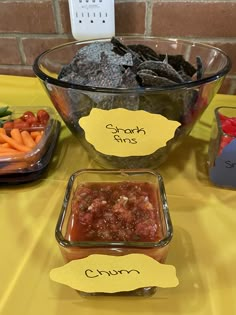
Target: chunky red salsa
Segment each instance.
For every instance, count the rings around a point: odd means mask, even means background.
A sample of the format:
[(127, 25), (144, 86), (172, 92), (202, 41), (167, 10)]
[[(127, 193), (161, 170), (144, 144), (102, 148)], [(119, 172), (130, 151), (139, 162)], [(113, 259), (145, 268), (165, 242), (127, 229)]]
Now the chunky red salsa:
[(80, 184), (77, 188), (72, 199), (72, 208), (71, 215), (68, 226), (67, 236), (68, 240), (73, 241), (142, 241), (140, 242), (156, 241), (160, 239), (162, 235), (159, 213), (159, 208), (157, 194), (155, 185), (145, 182), (119, 182), (117, 183), (90, 183)]
[(221, 127), (224, 133), (228, 134), (226, 135), (222, 135), (220, 142), (219, 154), (221, 154), (224, 147), (230, 143), (236, 136), (236, 117), (228, 117), (221, 114), (219, 116), (221, 124)]

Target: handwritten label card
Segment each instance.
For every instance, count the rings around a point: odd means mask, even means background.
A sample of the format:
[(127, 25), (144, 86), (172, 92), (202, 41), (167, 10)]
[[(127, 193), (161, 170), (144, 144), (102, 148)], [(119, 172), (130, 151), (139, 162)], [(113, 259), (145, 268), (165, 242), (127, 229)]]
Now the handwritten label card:
[(224, 147), (221, 154), (216, 157), (214, 168), (213, 166), (210, 170), (210, 178), (213, 183), (217, 185), (228, 187), (236, 187), (236, 138), (229, 143), (229, 144)]
[(67, 285), (77, 290), (90, 293), (93, 292), (101, 292), (112, 293), (124, 291), (130, 291), (139, 288), (154, 286), (166, 288), (169, 287), (176, 287), (178, 284), (178, 280), (176, 276), (176, 271), (174, 266), (162, 264), (147, 255), (141, 254), (133, 254), (121, 256), (112, 256), (95, 254), (82, 259), (72, 261), (61, 267), (51, 270), (50, 274), (50, 278), (54, 281)]
[(142, 156), (151, 154), (160, 148), (165, 146), (167, 141), (173, 138), (175, 131), (180, 124), (179, 122), (170, 120), (159, 114), (152, 114), (142, 110), (133, 111), (121, 108), (108, 110), (93, 108), (88, 116), (83, 117), (79, 119), (80, 126), (84, 129), (86, 140), (94, 146), (96, 150), (104, 154), (126, 157), (127, 156)]

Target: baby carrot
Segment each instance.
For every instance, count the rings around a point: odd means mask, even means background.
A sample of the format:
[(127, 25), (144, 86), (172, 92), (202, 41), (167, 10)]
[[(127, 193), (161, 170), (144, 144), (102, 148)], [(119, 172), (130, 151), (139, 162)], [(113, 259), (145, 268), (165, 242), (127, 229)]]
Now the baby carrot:
[(35, 138), (35, 143), (38, 144), (42, 138), (42, 136), (44, 135), (40, 134)]
[[(4, 134), (5, 136), (6, 132), (4, 128), (0, 128), (0, 134)], [(0, 143), (4, 143), (6, 141), (4, 141), (0, 139)]]
[(15, 140), (8, 136), (0, 133), (0, 140), (6, 142), (10, 144), (12, 148), (16, 149), (22, 152), (28, 152), (32, 149), (31, 148), (25, 145), (20, 144)]
[(34, 139), (42, 133), (39, 131), (31, 131), (30, 134), (32, 137)]
[(19, 152), (18, 150), (17, 153), (9, 152), (0, 152), (0, 156), (1, 160), (3, 158), (12, 158), (17, 156), (18, 158)]
[(35, 147), (36, 144), (34, 140), (28, 131), (25, 130), (21, 132), (21, 134), (23, 142), (24, 145), (31, 148)]
[(19, 157), (23, 154), (26, 154), (22, 152), (17, 150), (8, 148), (9, 149), (3, 150), (0, 148), (0, 158), (4, 158), (7, 157), (5, 158), (12, 157), (10, 158), (15, 157)]
[(1, 147), (10, 148), (11, 148), (10, 144), (5, 142), (1, 144), (0, 145)]
[(10, 134), (12, 138), (12, 139), (16, 140), (19, 144), (24, 144), (23, 142), (21, 133), (19, 129), (17, 128), (13, 128), (10, 132)]
[(1, 127), (0, 130), (1, 135), (2, 134), (6, 134), (6, 130), (5, 129)]
[(22, 153), (22, 152), (12, 148), (3, 146), (0, 146), (0, 153)]

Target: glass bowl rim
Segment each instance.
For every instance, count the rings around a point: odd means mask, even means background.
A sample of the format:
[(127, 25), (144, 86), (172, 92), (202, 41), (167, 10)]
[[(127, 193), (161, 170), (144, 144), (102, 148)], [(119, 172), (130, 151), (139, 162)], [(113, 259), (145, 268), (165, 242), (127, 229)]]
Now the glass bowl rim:
[(186, 45), (197, 46), (205, 48), (213, 49), (225, 57), (226, 61), (226, 65), (221, 69), (213, 75), (200, 79), (188, 82), (180, 83), (175, 84), (163, 87), (149, 87), (127, 88), (109, 88), (101, 87), (85, 86), (73, 83), (66, 82), (52, 77), (47, 75), (40, 69), (39, 65), (40, 59), (49, 53), (62, 48), (74, 45), (89, 44), (89, 43), (98, 42), (110, 41), (112, 38), (101, 38), (93, 40), (77, 41), (72, 41), (59, 45), (53, 47), (44, 51), (37, 56), (33, 64), (33, 70), (36, 76), (47, 83), (51, 84), (65, 88), (95, 92), (118, 94), (137, 93), (151, 93), (159, 91), (176, 90), (191, 88), (208, 83), (212, 82), (220, 78), (225, 76), (230, 70), (232, 66), (232, 63), (228, 55), (222, 50), (212, 45), (200, 42), (181, 39), (179, 38), (168, 38), (152, 36), (142, 36), (133, 35), (129, 36), (116, 36), (121, 40), (159, 40), (163, 42), (170, 42), (181, 43)]
[[(144, 248), (165, 247), (171, 240), (173, 236), (173, 227), (169, 211), (163, 178), (158, 172), (148, 169), (92, 169), (87, 168), (81, 169), (73, 173), (69, 178), (62, 206), (57, 222), (55, 232), (55, 236), (57, 241), (59, 245), (65, 248), (75, 248), (82, 247), (80, 248), (103, 247), (109, 248), (107, 247)], [(67, 209), (67, 203), (69, 199), (71, 193), (71, 189), (76, 178), (82, 172), (91, 172), (111, 174), (134, 173), (148, 173), (154, 175), (158, 181), (162, 206), (163, 217), (164, 223), (166, 227), (166, 235), (160, 240), (156, 242), (149, 242), (119, 241), (79, 241), (73, 242), (65, 239), (61, 232), (65, 217)]]

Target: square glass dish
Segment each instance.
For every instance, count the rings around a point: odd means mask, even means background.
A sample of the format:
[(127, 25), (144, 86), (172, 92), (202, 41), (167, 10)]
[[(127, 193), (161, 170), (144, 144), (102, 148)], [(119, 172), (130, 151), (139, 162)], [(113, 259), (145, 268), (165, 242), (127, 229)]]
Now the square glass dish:
[[(173, 230), (167, 202), (163, 180), (160, 174), (146, 169), (127, 170), (107, 170), (86, 169), (78, 171), (71, 175), (67, 187), (61, 211), (57, 222), (55, 235), (63, 257), (66, 263), (70, 261), (87, 257), (93, 254), (100, 254), (118, 256), (136, 253), (140, 254), (144, 254), (153, 258), (160, 263), (164, 263), (168, 253), (168, 246), (172, 238)], [(156, 292), (156, 287), (146, 287), (123, 293), (126, 295), (150, 295)], [(92, 295), (101, 294), (102, 289), (100, 293), (96, 292)]]
[[(4, 139), (0, 134), (0, 179), (11, 174), (20, 175), (39, 171), (45, 167), (45, 162), (49, 160), (44, 158), (52, 154), (50, 147), (54, 147), (60, 130), (60, 122), (55, 117), (55, 112), (52, 108), (43, 106), (33, 106), (29, 107), (21, 106), (11, 106), (10, 109), (12, 113), (6, 118), (1, 128), (1, 133), (4, 133)], [(23, 133), (26, 138), (29, 134), (33, 139), (33, 135), (35, 136), (33, 145), (26, 144), (27, 139), (23, 139)], [(20, 138), (16, 140), (17, 135), (12, 134), (13, 130), (17, 131)], [(40, 113), (47, 116), (41, 117), (40, 122), (38, 119), (38, 113), (40, 116)]]
[(208, 163), (210, 180), (216, 185), (235, 189), (236, 185), (236, 129), (236, 108), (231, 106), (222, 106), (215, 109), (215, 114), (212, 125), (211, 136), (209, 144), (208, 155)]

